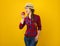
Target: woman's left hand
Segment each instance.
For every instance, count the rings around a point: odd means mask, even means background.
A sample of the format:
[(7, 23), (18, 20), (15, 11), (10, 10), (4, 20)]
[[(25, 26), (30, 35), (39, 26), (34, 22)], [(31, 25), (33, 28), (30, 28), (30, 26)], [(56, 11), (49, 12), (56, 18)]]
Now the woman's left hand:
[(38, 41), (38, 34), (35, 38), (35, 41)]

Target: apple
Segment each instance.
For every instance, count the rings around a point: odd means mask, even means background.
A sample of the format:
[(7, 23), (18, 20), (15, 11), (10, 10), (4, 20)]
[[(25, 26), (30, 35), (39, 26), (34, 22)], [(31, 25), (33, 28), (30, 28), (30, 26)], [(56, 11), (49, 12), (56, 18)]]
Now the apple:
[(21, 15), (25, 15), (25, 12), (22, 12)]

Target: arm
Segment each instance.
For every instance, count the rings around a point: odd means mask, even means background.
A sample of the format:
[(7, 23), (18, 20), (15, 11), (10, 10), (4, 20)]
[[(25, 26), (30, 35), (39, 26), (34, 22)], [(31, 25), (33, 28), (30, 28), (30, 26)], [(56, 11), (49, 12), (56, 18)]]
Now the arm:
[(23, 18), (20, 23), (19, 26), (20, 30), (21, 29), (24, 27), (25, 23), (24, 18)]
[(24, 27), (25, 23), (25, 16), (24, 18), (25, 13), (23, 12), (21, 13), (22, 19), (19, 25), (20, 30), (21, 29)]
[(39, 37), (40, 31), (41, 30), (38, 30), (37, 37)]
[(38, 28), (38, 32), (37, 36), (39, 36), (41, 29), (41, 21), (40, 17), (38, 17), (38, 21), (37, 24)]
[(35, 37), (36, 41), (38, 40), (41, 29), (41, 21), (39, 16), (38, 18), (37, 25), (38, 27), (37, 36)]

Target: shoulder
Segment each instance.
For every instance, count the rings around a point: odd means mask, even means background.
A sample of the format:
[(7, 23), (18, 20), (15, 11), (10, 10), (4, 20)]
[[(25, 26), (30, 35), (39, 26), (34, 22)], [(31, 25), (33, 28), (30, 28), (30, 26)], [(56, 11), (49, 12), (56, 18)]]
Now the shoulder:
[(34, 16), (36, 19), (40, 19), (40, 16), (36, 14), (34, 14)]
[(26, 20), (28, 19), (28, 16), (27, 16), (23, 19)]

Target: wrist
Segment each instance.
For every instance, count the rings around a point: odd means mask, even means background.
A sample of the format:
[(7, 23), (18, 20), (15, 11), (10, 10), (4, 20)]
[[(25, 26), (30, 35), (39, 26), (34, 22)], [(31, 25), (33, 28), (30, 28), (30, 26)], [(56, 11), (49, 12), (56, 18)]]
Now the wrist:
[(23, 25), (24, 19), (24, 18), (22, 18), (21, 22)]

